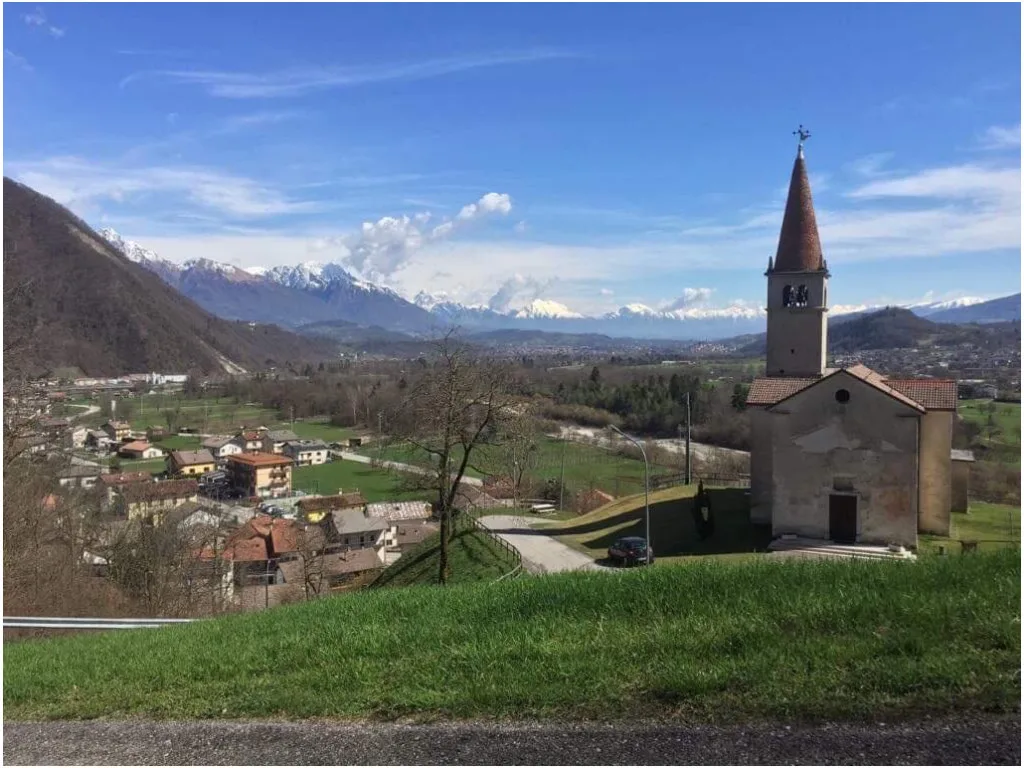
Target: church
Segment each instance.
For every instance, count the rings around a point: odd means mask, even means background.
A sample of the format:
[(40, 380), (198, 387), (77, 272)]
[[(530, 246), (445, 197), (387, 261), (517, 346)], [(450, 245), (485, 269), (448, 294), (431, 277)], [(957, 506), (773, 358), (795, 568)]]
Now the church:
[(767, 374), (752, 383), (747, 400), (751, 421), (751, 522), (771, 525), (773, 538), (794, 536), (843, 544), (899, 545), (916, 549), (918, 533), (949, 535), (954, 495), (954, 456), (952, 436), (957, 404), (957, 381), (946, 379), (891, 379), (860, 364), (845, 368), (827, 368), (828, 298), (829, 269), (821, 248), (803, 150), (803, 131), (791, 177), (777, 251), (767, 268)]

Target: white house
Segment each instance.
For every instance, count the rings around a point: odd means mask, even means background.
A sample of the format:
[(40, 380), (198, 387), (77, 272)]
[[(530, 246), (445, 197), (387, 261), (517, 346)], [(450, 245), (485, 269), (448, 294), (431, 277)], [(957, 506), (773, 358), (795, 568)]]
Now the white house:
[(210, 437), (202, 441), (201, 446), (210, 451), (214, 458), (219, 460), (226, 459), (228, 456), (244, 452), (242, 446), (235, 442), (233, 438), (220, 436)]
[(86, 445), (86, 441), (89, 431), (86, 427), (77, 427), (71, 431), (70, 435), (71, 437), (71, 443), (73, 448), (82, 448)]
[(320, 465), (326, 463), (329, 457), (329, 448), (322, 440), (300, 440), (285, 443), (283, 447), (283, 453), (292, 458), (297, 466)]

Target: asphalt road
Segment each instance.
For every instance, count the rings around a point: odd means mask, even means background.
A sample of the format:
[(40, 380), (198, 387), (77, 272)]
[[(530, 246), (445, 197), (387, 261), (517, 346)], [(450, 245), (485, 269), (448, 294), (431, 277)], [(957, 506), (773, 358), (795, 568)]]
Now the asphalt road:
[(546, 533), (531, 528), (532, 520), (522, 516), (500, 515), (488, 515), (479, 518), (480, 523), (519, 550), (524, 562), (524, 568), (529, 572), (538, 574), (580, 570), (607, 570), (587, 556), (569, 547)]
[(155, 764), (322, 765), (328, 764), (425, 765), (563, 765), (814, 764), (1021, 765), (1020, 715), (1008, 718), (980, 717), (921, 721), (908, 724), (830, 724), (818, 726), (753, 725), (720, 727), (653, 724), (516, 724), (450, 723), (427, 725), (368, 724), (339, 724), (323, 722), (99, 722), (4, 723), (4, 764)]

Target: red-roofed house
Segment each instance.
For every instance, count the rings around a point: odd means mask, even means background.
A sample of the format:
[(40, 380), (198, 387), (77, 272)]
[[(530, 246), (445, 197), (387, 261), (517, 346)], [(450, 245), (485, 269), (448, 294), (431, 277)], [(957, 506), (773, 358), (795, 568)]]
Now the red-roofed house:
[(922, 379), (891, 379), (860, 364), (844, 368), (826, 368), (828, 267), (822, 252), (801, 141), (792, 176), (776, 255), (768, 264), (766, 376), (752, 382), (747, 401), (751, 422), (751, 521), (771, 525), (775, 537), (789, 535), (844, 543), (897, 544), (916, 548), (918, 532), (948, 535), (950, 528), (953, 423), (957, 404), (957, 383), (952, 380)]

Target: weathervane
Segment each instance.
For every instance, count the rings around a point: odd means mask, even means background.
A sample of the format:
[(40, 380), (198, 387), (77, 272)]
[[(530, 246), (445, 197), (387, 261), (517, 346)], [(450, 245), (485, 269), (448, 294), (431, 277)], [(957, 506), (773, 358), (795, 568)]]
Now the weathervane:
[(800, 124), (797, 131), (791, 132), (795, 135), (799, 136), (798, 152), (802, 155), (804, 142), (811, 136), (810, 131), (805, 129), (802, 124)]

